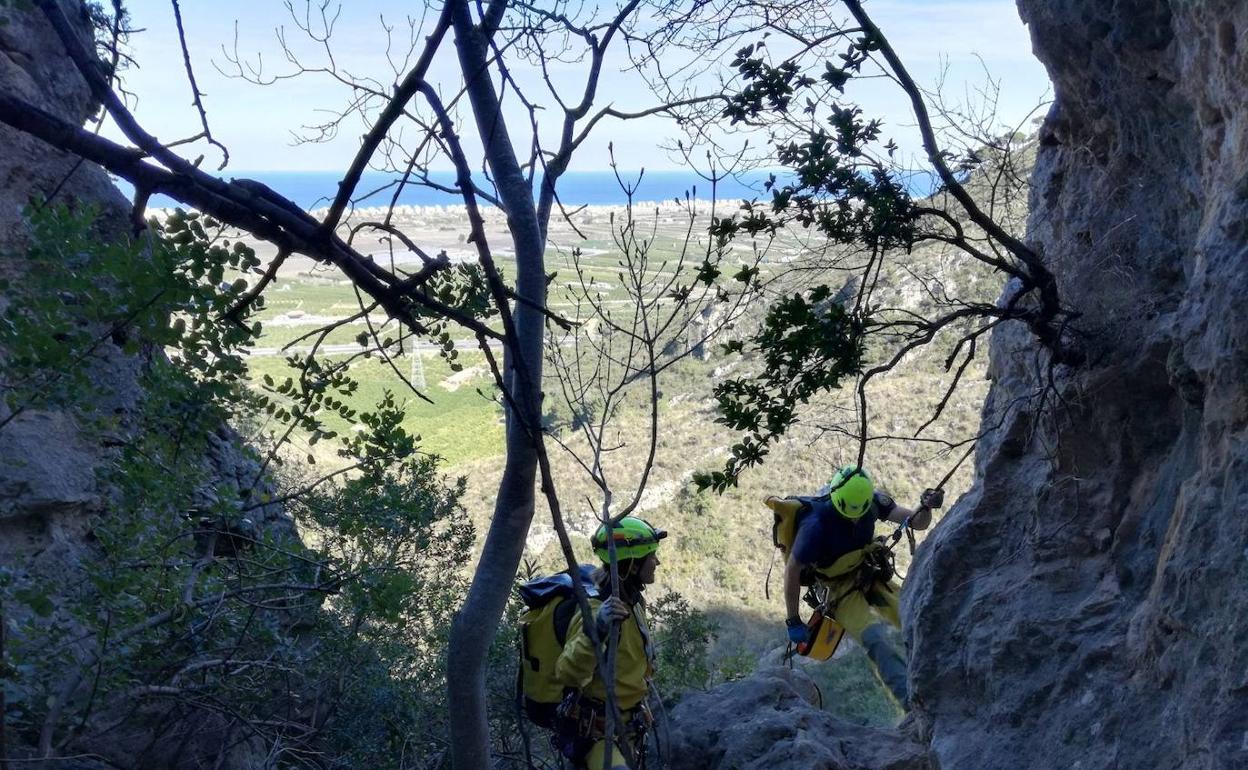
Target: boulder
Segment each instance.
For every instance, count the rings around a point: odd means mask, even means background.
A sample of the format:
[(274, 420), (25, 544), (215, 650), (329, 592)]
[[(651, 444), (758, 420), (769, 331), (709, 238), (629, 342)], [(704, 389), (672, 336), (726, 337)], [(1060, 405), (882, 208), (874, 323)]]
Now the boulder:
[(820, 695), (812, 680), (799, 670), (778, 666), (763, 669), (748, 678), (723, 684), (707, 692), (687, 695), (671, 712), (670, 768), (679, 770), (930, 770), (924, 745), (902, 731), (872, 729), (841, 720), (819, 709)]

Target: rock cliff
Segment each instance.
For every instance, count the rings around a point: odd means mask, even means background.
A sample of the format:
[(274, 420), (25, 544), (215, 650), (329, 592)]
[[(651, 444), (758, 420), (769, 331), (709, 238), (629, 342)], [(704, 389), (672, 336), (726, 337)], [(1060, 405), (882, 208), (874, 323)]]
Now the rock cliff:
[[(93, 471), (98, 449), (82, 438), (72, 418), (64, 413), (32, 412), (20, 415), (0, 431), (0, 564), (12, 564), (37, 556), (55, 564), (80, 543), (82, 513), (99, 502)], [(25, 267), (19, 253), (28, 236), (22, 211), (28, 204), (52, 199), (68, 205), (84, 203), (100, 207), (117, 222), (123, 222), (125, 202), (101, 169), (59, 151), (5, 125), (0, 130), (0, 245), (6, 257), (0, 263), (0, 277), (19, 282)], [(67, 120), (85, 121), (94, 110), (86, 85), (68, 65), (53, 32), (36, 15), (13, 10), (0, 11), (0, 86)], [(129, 365), (107, 350), (98, 365), (101, 377), (134, 381), (124, 373)], [(13, 406), (0, 399), (0, 420), (8, 420)]]
[(1056, 99), (1043, 125), (1028, 234), (1058, 276), (1065, 301), (1081, 314), (1076, 324), (1090, 362), (1076, 370), (1050, 369), (1021, 329), (1002, 329), (993, 340), (988, 420), (1006, 414), (1004, 426), (979, 444), (975, 484), (920, 550), (905, 598), (913, 693), (935, 762), (942, 768), (1248, 768), (1248, 517), (1248, 315), (1248, 25), (1248, 5), (1234, 0), (1187, 3), (1160, 1), (1018, 0), (1038, 55), (1052, 75)]
[[(994, 335), (984, 425), (1003, 423), (978, 444), (975, 484), (921, 546), (909, 576), (903, 606), (915, 707), (907, 723), (926, 743), (932, 768), (1248, 768), (1248, 401), (1248, 79), (1248, 4), (1233, 0), (1182, 3), (1171, 0), (1018, 0), (1020, 12), (1055, 85), (1055, 100), (1042, 128), (1027, 235), (1058, 277), (1064, 302), (1079, 314), (1074, 333), (1089, 362), (1075, 369), (1051, 366), (1025, 329), (1003, 325)], [(759, 715), (712, 732), (685, 706), (675, 713), (680, 745), (707, 767), (885, 767), (889, 763), (866, 752), (851, 758), (844, 741), (874, 743), (876, 737), (823, 724), (813, 734), (785, 687), (768, 674), (755, 683), (771, 693), (755, 699), (760, 713), (790, 709), (790, 730), (775, 730)], [(803, 754), (786, 756), (747, 749), (763, 733)], [(716, 696), (740, 698), (726, 686)]]
[[(10, 390), (3, 368), (5, 351), (0, 348), (0, 579), (74, 577), (82, 566), (98, 556), (93, 527), (110, 517), (110, 491), (101, 484), (99, 470), (115, 455), (142, 397), (141, 373), (164, 354), (158, 347), (140, 342), (137, 353), (124, 350), (124, 334), (114, 332), (79, 361), (97, 392), (92, 414), (109, 416), (112, 427), (106, 431), (74, 410), (24, 402), (20, 387)], [(129, 229), (128, 203), (101, 169), (0, 124), (0, 287), (0, 309), (6, 308), (32, 269), (25, 256), (32, 237), (26, 210), (51, 204), (97, 211), (94, 228), (102, 238), (114, 238)], [(4, 3), (0, 5), (0, 88), (66, 120), (84, 124), (98, 108), (48, 23), (27, 3)], [(193, 766), (215, 756), (223, 768), (261, 766), (264, 752), (245, 740), (223, 747), (221, 730), (211, 715), (195, 715), (202, 734), (182, 735), (150, 726), (157, 721), (136, 705), (137, 698), (107, 703), (107, 709), (130, 714), (97, 735), (86, 729), (82, 741), (67, 747), (123, 767), (127, 762), (166, 767)], [(272, 492), (271, 487), (254, 483), (260, 472), (258, 463), (241, 446), (238, 435), (222, 424), (207, 439), (202, 461), (207, 467), (205, 487), (221, 493), (254, 487), (256, 495)], [(264, 505), (251, 514), (259, 530), (285, 538), (294, 537), (293, 524), (278, 505)], [(0, 622), (11, 624), (7, 653), (22, 642), (18, 621), (30, 613), (13, 605), (0, 607)], [(83, 35), (91, 35), (86, 7), (76, 0), (62, 0), (66, 14), (78, 24)], [(6, 757), (29, 763), (32, 749), (10, 731)], [(63, 597), (51, 596), (51, 606), (58, 606)], [(18, 707), (10, 698), (8, 706), (15, 714)], [(153, 515), (176, 515), (168, 510)]]
[[(10, 248), (22, 242), (26, 234), (22, 209), (33, 200), (39, 202), (50, 199), (67, 204), (87, 203), (101, 207), (117, 221), (123, 221), (125, 200), (98, 166), (80, 161), (76, 156), (56, 151), (37, 139), (4, 125), (0, 125), (0, 140), (4, 149), (0, 156), (0, 242)], [(54, 32), (38, 13), (23, 12), (22, 4), (4, 3), (0, 12), (0, 87), (42, 109), (65, 120), (84, 122), (98, 110), (85, 83), (68, 60)], [(65, 1), (66, 14), (80, 22), (83, 34), (88, 34), (88, 22), (83, 5)], [(2, 268), (7, 272), (18, 266), (6, 263)]]
[[(81, 544), (84, 516), (103, 505), (94, 470), (104, 453), (100, 436), (85, 436), (71, 413), (28, 409), (0, 398), (0, 420), (7, 423), (0, 432), (0, 564), (31, 564), (30, 560), (47, 561), (53, 568)], [(97, 210), (96, 226), (102, 235), (112, 237), (128, 228), (129, 205), (101, 168), (55, 149), (22, 132), (0, 124), (0, 246), (0, 278), (20, 282), (26, 268), (21, 253), (30, 236), (23, 210), (29, 206), (64, 205), (74, 208), (89, 206)], [(0, 87), (55, 115), (83, 124), (99, 109), (50, 27), (39, 14), (18, 6), (0, 10)], [(151, 356), (162, 354), (148, 346), (137, 355), (124, 355), (120, 344), (105, 343), (83, 362), (105, 401), (96, 410), (118, 415), (122, 424), (138, 398), (137, 374)], [(218, 481), (235, 488), (251, 485), (259, 466), (239, 451), (237, 436), (224, 425), (210, 440), (209, 458)], [(266, 506), (257, 512), (264, 523), (289, 534), (294, 531), (278, 506)], [(65, 0), (66, 13), (81, 24), (83, 35), (89, 35), (89, 22), (83, 4)], [(0, 308), (10, 300), (0, 291)], [(15, 407), (21, 413), (9, 421)]]

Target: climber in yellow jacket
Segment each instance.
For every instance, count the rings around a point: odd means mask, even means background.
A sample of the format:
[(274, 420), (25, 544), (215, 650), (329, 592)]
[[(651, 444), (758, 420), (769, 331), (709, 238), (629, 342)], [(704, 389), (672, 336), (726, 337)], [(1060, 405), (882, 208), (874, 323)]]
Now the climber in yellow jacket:
[[(912, 510), (896, 503), (890, 496), (876, 490), (870, 476), (860, 467), (841, 467), (830, 482), (827, 493), (812, 501), (810, 509), (798, 522), (784, 571), (784, 597), (787, 613), (786, 624), (790, 641), (796, 644), (807, 641), (807, 628), (798, 614), (803, 572), (813, 572), (813, 579), (827, 585), (834, 603), (832, 615), (852, 638), (863, 647), (884, 684), (903, 707), (908, 703), (908, 678), (905, 657), (889, 639), (884, 623), (900, 628), (899, 605), (900, 588), (892, 576), (875, 573), (868, 552), (882, 547), (874, 543), (876, 521), (889, 521), (923, 531), (930, 525), (931, 510), (943, 505), (943, 493), (939, 488), (924, 491), (919, 508)], [(784, 501), (771, 497), (766, 503), (773, 508)]]
[[(611, 596), (608, 569), (609, 560), (606, 525), (600, 527), (591, 540), (595, 553), (604, 566), (595, 573), (597, 596), (589, 599), (595, 615), (599, 640), (606, 641), (612, 623), (620, 623), (616, 650), (614, 692), (625, 728), (623, 740), (616, 743), (612, 767), (627, 770), (626, 754), (636, 757), (643, 749), (643, 738), (651, 718), (645, 702), (653, 669), (654, 653), (645, 611), (644, 588), (655, 581), (658, 543), (668, 534), (635, 517), (626, 517), (612, 528), (620, 582), (620, 596)], [(556, 678), (572, 690), (559, 707), (560, 726), (555, 737), (561, 752), (579, 768), (601, 769), (607, 744), (605, 712), (606, 686), (598, 667), (598, 652), (584, 628), (581, 613), (576, 613), (569, 625), (566, 642), (555, 668)]]

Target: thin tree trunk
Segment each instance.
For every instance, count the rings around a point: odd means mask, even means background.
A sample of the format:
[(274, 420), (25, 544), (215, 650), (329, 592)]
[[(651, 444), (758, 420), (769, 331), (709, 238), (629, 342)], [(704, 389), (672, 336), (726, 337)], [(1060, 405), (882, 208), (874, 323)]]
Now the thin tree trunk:
[(534, 487), (536, 455), (522, 430), (515, 428), (510, 433), (519, 440), (508, 439), (508, 459), (488, 534), (467, 596), (452, 625), (447, 661), (447, 685), (453, 767), (460, 770), (489, 768), (490, 744), (485, 695), (485, 666), (490, 645), (495, 635), (517, 569), (534, 508)]
[(447, 685), (453, 766), (459, 770), (478, 770), (489, 767), (490, 745), (485, 687), (485, 663), (516, 574), (534, 511), (537, 461), (536, 430), (540, 430), (542, 360), (545, 298), (544, 243), (531, 188), (520, 169), (486, 65), (487, 42), (480, 30), (474, 27), (466, 0), (455, 0), (452, 18), (459, 57), (478, 131), (508, 219), (516, 258), (516, 293), (526, 301), (515, 303), (513, 333), (505, 344), (505, 385), (511, 393), (506, 439), (506, 462), (490, 527), (466, 598), (452, 625), (447, 661)]

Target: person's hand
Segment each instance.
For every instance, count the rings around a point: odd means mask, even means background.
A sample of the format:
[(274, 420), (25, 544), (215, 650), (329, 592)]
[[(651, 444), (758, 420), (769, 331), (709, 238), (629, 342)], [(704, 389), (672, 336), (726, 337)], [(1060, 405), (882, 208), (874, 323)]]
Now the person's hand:
[(786, 624), (788, 637), (791, 643), (795, 644), (801, 644), (808, 641), (808, 630), (805, 624), (797, 617), (786, 619)]
[(608, 632), (612, 623), (624, 620), (632, 613), (629, 607), (620, 597), (611, 596), (604, 600), (597, 613), (596, 620), (597, 627), (600, 636), (605, 636)]
[(932, 489), (928, 488), (921, 494), (920, 501), (921, 507), (929, 509), (939, 509), (943, 506), (944, 493), (943, 489)]

